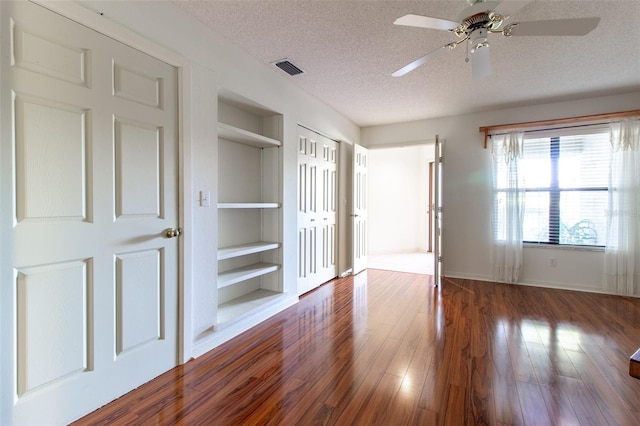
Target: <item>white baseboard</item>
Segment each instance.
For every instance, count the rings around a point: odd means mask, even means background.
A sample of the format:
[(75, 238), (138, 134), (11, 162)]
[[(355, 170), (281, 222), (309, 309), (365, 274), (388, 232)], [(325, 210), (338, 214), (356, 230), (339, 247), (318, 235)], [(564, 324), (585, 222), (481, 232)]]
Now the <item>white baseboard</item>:
[[(606, 291), (602, 288), (581, 285), (578, 283), (567, 283), (548, 281), (542, 281), (534, 280), (532, 281), (527, 281), (515, 283), (512, 285), (518, 285), (545, 288), (564, 290), (577, 291), (602, 294), (613, 294)], [(490, 282), (494, 282), (493, 278), (488, 275), (463, 273), (459, 272), (451, 272), (447, 271), (442, 274), (448, 278), (466, 279)]]

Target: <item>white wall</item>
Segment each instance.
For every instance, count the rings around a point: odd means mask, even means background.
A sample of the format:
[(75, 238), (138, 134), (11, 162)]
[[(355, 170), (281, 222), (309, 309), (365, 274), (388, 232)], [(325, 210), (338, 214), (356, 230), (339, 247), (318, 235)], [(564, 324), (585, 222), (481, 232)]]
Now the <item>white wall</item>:
[(369, 151), (368, 188), (369, 207), (368, 212), (368, 254), (426, 252), (428, 248), (428, 228), (429, 162), (433, 160), (433, 146), (406, 146), (408, 147), (373, 149)]
[[(622, 95), (591, 98), (573, 101), (491, 111), (465, 115), (371, 127), (362, 129), (362, 141), (365, 146), (372, 147), (423, 139), (424, 135), (439, 134), (441, 139), (445, 139), (443, 191), (443, 271), (446, 276), (491, 280), (489, 260), (491, 196), (490, 165), (490, 151), (483, 149), (483, 137), (478, 128), (482, 126), (513, 123), (640, 109), (640, 92)], [(559, 248), (525, 248), (524, 259), (524, 272), (521, 283), (591, 291), (602, 291), (602, 275), (603, 253), (598, 251), (582, 251)], [(547, 266), (549, 257), (557, 258), (557, 268)]]

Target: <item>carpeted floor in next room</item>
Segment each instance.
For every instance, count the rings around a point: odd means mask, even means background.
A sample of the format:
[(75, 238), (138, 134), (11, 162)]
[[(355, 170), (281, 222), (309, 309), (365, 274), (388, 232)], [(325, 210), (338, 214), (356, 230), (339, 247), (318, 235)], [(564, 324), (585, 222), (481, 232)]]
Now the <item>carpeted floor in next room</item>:
[(399, 253), (368, 255), (367, 262), (367, 267), (371, 269), (376, 269), (403, 272), (415, 273), (420, 274), (433, 275), (434, 268), (433, 259), (433, 253), (417, 253)]

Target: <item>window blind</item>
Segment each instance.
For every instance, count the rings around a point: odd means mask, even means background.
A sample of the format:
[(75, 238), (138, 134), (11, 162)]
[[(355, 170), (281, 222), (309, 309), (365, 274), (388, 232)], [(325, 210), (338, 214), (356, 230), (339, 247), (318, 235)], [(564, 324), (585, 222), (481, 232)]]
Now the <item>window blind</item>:
[[(601, 125), (562, 129), (540, 130), (526, 132), (523, 145), (523, 153), (518, 165), (518, 185), (525, 190), (523, 233), (523, 241), (527, 243), (590, 246), (604, 246), (610, 160), (609, 136), (607, 127)], [(499, 164), (497, 171), (497, 203), (504, 202), (505, 196), (499, 192), (507, 191), (508, 186), (505, 180), (507, 165)], [(495, 220), (502, 220), (499, 214), (495, 214)]]

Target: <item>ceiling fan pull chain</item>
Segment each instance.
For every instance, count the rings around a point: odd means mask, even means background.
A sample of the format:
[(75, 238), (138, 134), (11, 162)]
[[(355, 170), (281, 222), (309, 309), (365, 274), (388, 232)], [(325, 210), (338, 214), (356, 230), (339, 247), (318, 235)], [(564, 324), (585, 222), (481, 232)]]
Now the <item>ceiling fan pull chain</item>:
[(470, 59), (469, 58), (469, 43), (471, 42), (468, 38), (466, 45), (466, 53), (465, 62), (468, 63)]

